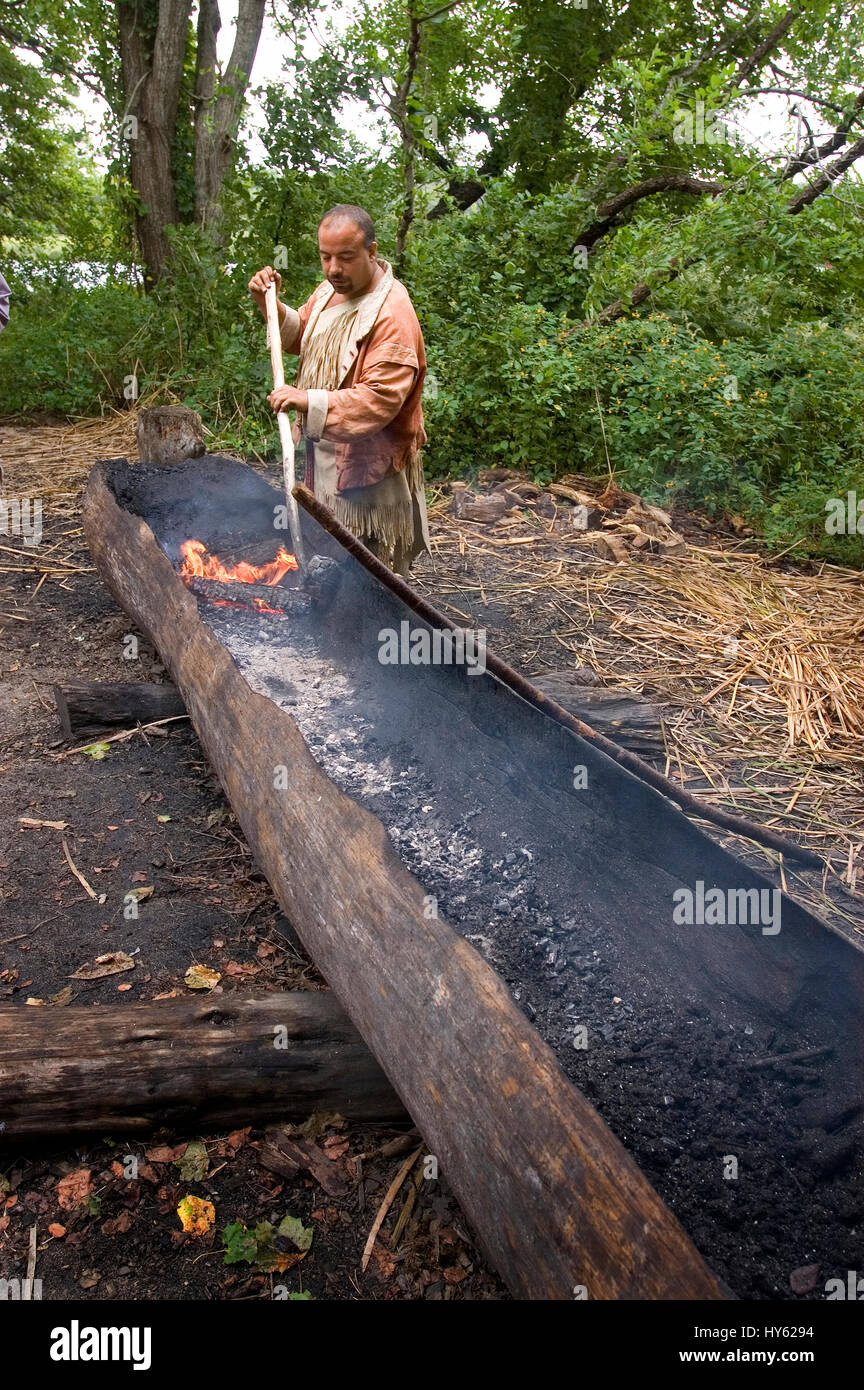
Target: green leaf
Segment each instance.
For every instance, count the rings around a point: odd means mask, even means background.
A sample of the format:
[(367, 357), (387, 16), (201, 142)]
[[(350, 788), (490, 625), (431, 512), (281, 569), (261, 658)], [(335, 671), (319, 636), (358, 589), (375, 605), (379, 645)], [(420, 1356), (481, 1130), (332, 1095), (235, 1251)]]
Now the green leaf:
[(299, 1218), (289, 1216), (284, 1217), (277, 1229), (277, 1234), (290, 1240), (298, 1250), (308, 1250), (311, 1246), (314, 1234), (314, 1228), (305, 1228)]
[(110, 744), (105, 742), (97, 742), (86, 746), (81, 751), (86, 753), (95, 760), (102, 760), (107, 756), (110, 750)]
[(239, 1221), (230, 1224), (225, 1228), (224, 1235), (225, 1244), (224, 1263), (227, 1265), (243, 1261), (253, 1264), (257, 1256), (258, 1244), (254, 1235), (248, 1231), (244, 1223)]
[(209, 1157), (205, 1145), (200, 1141), (192, 1141), (187, 1146), (183, 1156), (173, 1161), (175, 1165), (179, 1168), (181, 1176), (185, 1182), (202, 1181), (206, 1176), (209, 1169)]

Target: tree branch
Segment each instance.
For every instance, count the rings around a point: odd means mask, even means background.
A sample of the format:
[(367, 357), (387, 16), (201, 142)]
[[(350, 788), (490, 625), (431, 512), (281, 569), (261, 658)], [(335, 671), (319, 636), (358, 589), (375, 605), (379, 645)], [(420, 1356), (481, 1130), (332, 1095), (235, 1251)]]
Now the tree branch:
[(777, 45), (788, 32), (795, 20), (800, 17), (802, 10), (797, 7), (791, 7), (781, 18), (764, 39), (754, 50), (751, 55), (740, 63), (733, 81), (734, 86), (738, 87), (746, 80), (748, 76), (759, 68), (766, 57)]
[(716, 195), (726, 191), (726, 185), (720, 182), (703, 180), (684, 174), (668, 174), (648, 178), (614, 196), (597, 210), (597, 219), (577, 239), (575, 245), (582, 246), (589, 250), (617, 224), (622, 212), (642, 199), (664, 192), (677, 192), (700, 196), (707, 194)]
[(794, 215), (810, 204), (827, 189), (858, 159), (864, 156), (864, 136), (854, 144), (837, 160), (820, 174), (816, 180), (793, 199), (786, 207), (787, 213)]
[(807, 151), (790, 160), (780, 177), (780, 182), (788, 181), (796, 174), (817, 164), (847, 144), (856, 121), (864, 106), (864, 89), (856, 97), (850, 113), (838, 127), (829, 139), (820, 146)]

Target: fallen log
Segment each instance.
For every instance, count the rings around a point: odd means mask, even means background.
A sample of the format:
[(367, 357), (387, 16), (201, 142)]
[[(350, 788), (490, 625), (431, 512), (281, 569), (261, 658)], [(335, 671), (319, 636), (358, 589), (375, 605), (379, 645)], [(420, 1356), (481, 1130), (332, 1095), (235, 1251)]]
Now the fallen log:
[(498, 973), (440, 917), (430, 913), (427, 894), (396, 856), (382, 822), (337, 788), (311, 755), (295, 721), (272, 701), (253, 691), (230, 654), (198, 614), (197, 605), (143, 518), (123, 509), (109, 484), (115, 465), (95, 464), (83, 502), (84, 531), (99, 572), (119, 603), (152, 640), (181, 692), (190, 716), (259, 863), (286, 914), (380, 1063), (424, 1136), (486, 1251), (517, 1297), (571, 1300), (577, 1286), (598, 1299), (721, 1299), (717, 1282), (680, 1226), (599, 1115), (563, 1074), (552, 1052), (514, 1002)]
[(54, 686), (54, 697), (63, 735), (71, 741), (113, 726), (130, 727), (184, 714), (185, 708), (181, 696), (173, 685), (146, 682), (132, 683), (69, 682)]
[(305, 1117), (315, 1110), (336, 1111), (351, 1119), (377, 1122), (407, 1120), (403, 1105), (331, 992), (296, 991), (251, 998), (237, 995), (176, 999), (122, 1007), (0, 1008), (0, 1133), (6, 1145), (61, 1134), (141, 1134), (157, 1129), (220, 1128)]
[(559, 670), (535, 675), (531, 680), (537, 689), (572, 715), (591, 724), (594, 728), (626, 749), (649, 756), (663, 753), (662, 714), (660, 707), (620, 690), (593, 687), (581, 683), (579, 671)]

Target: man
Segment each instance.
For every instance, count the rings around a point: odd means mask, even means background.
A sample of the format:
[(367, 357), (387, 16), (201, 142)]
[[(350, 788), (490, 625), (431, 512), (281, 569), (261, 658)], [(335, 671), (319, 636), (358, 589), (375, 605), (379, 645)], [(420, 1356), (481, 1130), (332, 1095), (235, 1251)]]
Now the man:
[[(378, 258), (373, 222), (364, 208), (342, 204), (330, 209), (318, 225), (319, 252), (325, 279), (298, 311), (278, 301), (282, 345), (287, 352), (300, 354), (297, 384), (276, 389), (267, 398), (274, 410), (295, 409), (303, 421), (302, 432), (306, 439), (306, 483), (342, 523), (399, 573), (406, 574), (416, 557), (429, 546), (421, 450), (426, 441), (422, 409), (422, 393), (426, 370), (425, 348), (419, 323), (406, 287), (394, 278), (391, 264)], [(268, 265), (251, 277), (248, 289), (265, 315), (265, 293), (272, 280), (280, 290), (282, 277)]]

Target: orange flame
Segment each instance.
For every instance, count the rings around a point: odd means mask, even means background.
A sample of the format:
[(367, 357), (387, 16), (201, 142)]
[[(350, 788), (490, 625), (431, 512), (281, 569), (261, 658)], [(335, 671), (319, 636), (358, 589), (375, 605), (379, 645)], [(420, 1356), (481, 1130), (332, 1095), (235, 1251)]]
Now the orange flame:
[(182, 543), (180, 548), (183, 560), (180, 572), (184, 578), (201, 578), (226, 583), (255, 583), (267, 586), (276, 586), (287, 572), (299, 568), (295, 556), (280, 546), (277, 558), (261, 566), (252, 565), (242, 561), (233, 566), (225, 566), (216, 555), (208, 555), (205, 544), (197, 540), (189, 540)]

